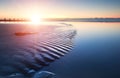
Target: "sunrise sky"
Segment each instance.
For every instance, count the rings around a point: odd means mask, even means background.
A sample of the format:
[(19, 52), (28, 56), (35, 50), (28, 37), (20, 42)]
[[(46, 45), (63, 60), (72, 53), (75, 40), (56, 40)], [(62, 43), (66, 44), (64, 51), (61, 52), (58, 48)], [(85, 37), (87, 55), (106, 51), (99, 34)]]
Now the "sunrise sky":
[(33, 15), (38, 15), (42, 18), (88, 18), (101, 17), (103, 18), (108, 17), (113, 17), (117, 18), (120, 17), (120, 0), (0, 0), (0, 18), (28, 18), (32, 16)]

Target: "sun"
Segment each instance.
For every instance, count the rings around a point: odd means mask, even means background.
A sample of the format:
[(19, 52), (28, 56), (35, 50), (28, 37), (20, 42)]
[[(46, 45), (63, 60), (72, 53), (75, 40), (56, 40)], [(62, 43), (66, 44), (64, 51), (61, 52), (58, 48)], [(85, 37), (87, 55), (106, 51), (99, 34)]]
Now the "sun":
[(41, 19), (39, 15), (33, 15), (30, 19), (32, 24), (40, 24), (42, 20)]

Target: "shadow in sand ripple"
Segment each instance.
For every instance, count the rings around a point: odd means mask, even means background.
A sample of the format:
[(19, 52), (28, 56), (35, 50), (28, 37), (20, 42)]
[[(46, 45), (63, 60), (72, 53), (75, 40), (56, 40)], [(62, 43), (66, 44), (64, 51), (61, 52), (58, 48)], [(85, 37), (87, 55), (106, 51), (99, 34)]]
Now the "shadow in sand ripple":
[[(13, 43), (13, 47), (11, 44), (11, 47), (7, 46), (10, 48), (13, 48), (14, 46), (14, 49), (10, 49), (6, 51), (2, 50), (5, 52), (0, 54), (3, 57), (0, 57), (1, 58), (7, 61), (3, 62), (2, 63), (0, 66), (0, 75), (4, 77), (7, 75), (11, 76), (11, 75), (13, 76), (9, 78), (14, 78), (13, 74), (22, 75), (22, 77), (20, 78), (23, 78), (23, 76), (27, 76), (28, 78), (45, 66), (49, 65), (49, 64), (57, 59), (58, 59), (68, 53), (73, 47), (73, 39), (76, 34), (76, 30), (71, 26), (66, 27), (67, 26), (62, 26), (54, 27), (53, 25), (53, 29), (52, 29), (52, 25), (51, 27), (45, 26), (46, 30), (35, 33), (34, 34), (30, 32), (22, 33), (24, 32), (19, 32), (19, 33), (15, 32), (15, 39), (10, 43)], [(51, 28), (52, 30), (50, 30), (48, 29)], [(65, 31), (64, 29), (65, 28)], [(47, 31), (48, 30), (50, 31)], [(17, 33), (17, 36), (16, 34)], [(21, 37), (18, 37), (19, 36)], [(10, 60), (7, 60), (8, 59)]]

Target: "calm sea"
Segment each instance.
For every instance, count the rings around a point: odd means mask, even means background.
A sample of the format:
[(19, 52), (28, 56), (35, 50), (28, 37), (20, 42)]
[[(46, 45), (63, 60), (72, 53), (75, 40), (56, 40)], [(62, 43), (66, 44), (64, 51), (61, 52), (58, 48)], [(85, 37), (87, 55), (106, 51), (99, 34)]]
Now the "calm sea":
[(83, 23), (77, 22), (79, 23), (70, 23), (73, 24), (77, 31), (77, 34), (74, 41), (74, 46), (73, 50), (69, 54), (57, 61), (51, 64), (48, 68), (48, 70), (57, 74), (58, 78), (120, 78), (120, 23)]
[[(50, 64), (51, 65), (46, 67), (42, 70), (46, 70), (55, 73), (57, 76), (57, 78), (120, 78), (120, 23), (95, 23), (83, 22), (85, 23), (79, 22), (67, 22), (68, 24), (72, 24), (77, 33), (74, 39), (73, 40), (73, 49), (67, 54), (54, 62)], [(35, 27), (31, 25), (30, 26), (25, 24), (0, 24), (0, 52), (4, 52), (7, 51), (6, 46), (10, 47), (8, 46), (17, 47), (13, 45), (17, 43), (18, 42), (12, 43), (17, 37), (15, 36), (14, 35), (15, 32), (20, 32), (31, 31), (33, 32), (40, 31)], [(34, 40), (36, 38), (31, 38), (36, 36), (29, 36), (31, 37), (27, 40), (32, 39)], [(25, 38), (27, 37), (23, 37), (21, 38)], [(2, 59), (0, 60), (1, 62), (2, 60)]]

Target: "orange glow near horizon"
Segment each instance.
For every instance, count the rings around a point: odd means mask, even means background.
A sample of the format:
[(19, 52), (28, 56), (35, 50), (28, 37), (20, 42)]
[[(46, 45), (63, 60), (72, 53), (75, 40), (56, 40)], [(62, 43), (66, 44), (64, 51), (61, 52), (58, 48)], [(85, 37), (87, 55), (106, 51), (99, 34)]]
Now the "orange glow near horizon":
[(39, 14), (43, 16), (39, 18), (120, 18), (120, 12), (119, 7), (120, 5), (118, 3), (120, 2), (119, 0), (117, 1), (105, 1), (107, 0), (94, 1), (92, 2), (88, 0), (69, 0), (71, 1), (67, 0), (16, 0), (18, 1), (14, 0), (0, 0), (0, 18), (19, 18), (17, 19), (21, 18), (28, 19), (35, 13), (37, 13), (38, 16)]

